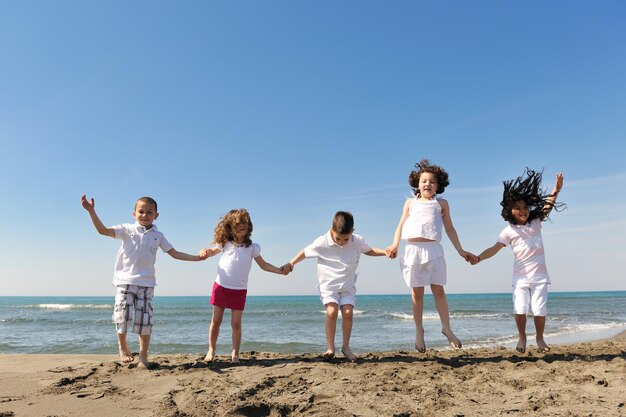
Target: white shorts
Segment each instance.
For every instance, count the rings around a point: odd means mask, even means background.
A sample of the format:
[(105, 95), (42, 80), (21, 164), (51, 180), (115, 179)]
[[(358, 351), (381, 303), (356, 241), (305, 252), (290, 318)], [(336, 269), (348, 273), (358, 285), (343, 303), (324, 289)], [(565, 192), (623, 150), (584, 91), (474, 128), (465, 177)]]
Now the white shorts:
[(323, 304), (326, 305), (330, 303), (336, 303), (340, 307), (344, 305), (350, 305), (354, 306), (356, 301), (356, 285), (352, 285), (338, 292), (336, 291), (331, 291), (320, 288), (320, 298)]
[(444, 286), (447, 282), (447, 272), (443, 249), (440, 243), (436, 242), (410, 242), (406, 244), (400, 258), (400, 265), (406, 285), (411, 288), (422, 287), (433, 284)]
[(514, 314), (527, 315), (530, 309), (535, 317), (545, 317), (547, 314), (548, 283), (531, 284), (523, 283), (519, 283), (514, 287), (512, 296), (514, 307)]

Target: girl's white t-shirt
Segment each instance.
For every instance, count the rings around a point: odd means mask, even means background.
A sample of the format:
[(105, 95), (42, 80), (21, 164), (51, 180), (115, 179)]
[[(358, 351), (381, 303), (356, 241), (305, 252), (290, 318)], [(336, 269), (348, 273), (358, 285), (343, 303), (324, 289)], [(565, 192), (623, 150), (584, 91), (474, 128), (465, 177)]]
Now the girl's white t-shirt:
[(524, 225), (516, 225), (510, 223), (500, 234), (498, 242), (506, 246), (510, 246), (513, 251), (514, 257), (512, 284), (515, 287), (518, 283), (525, 284), (550, 283), (550, 278), (548, 274), (545, 258), (544, 248), (541, 233), (542, 226), (540, 219), (534, 219)]
[(247, 289), (249, 274), (251, 269), (252, 261), (255, 257), (259, 256), (261, 252), (260, 244), (254, 243), (247, 247), (235, 245), (230, 241), (223, 246), (219, 245), (218, 248), (222, 250), (222, 254), (218, 263), (217, 276), (216, 281), (220, 286), (231, 289), (243, 290)]

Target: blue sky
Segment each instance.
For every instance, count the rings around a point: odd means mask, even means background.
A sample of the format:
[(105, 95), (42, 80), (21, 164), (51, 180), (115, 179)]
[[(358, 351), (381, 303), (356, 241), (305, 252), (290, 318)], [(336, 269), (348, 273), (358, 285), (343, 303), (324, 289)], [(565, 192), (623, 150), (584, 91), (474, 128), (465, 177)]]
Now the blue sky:
[[(390, 245), (404, 200), (410, 192), (406, 179), (414, 163), (425, 157), (449, 170), (451, 183), (443, 196), (449, 201), (453, 220), (464, 248), (477, 253), (494, 243), (505, 223), (499, 215), (502, 181), (519, 176), (526, 166), (544, 171), (544, 188), (551, 188), (557, 171), (566, 175), (560, 199), (569, 207), (543, 226), (552, 291), (626, 290), (622, 261), (626, 215), (626, 3), (619, 1), (575, 2), (270, 1), (106, 2), (86, 1), (14, 1), (0, 4), (0, 234), (2, 295), (112, 295), (112, 269), (119, 242), (97, 235), (79, 200), (82, 193), (95, 198), (98, 214), (107, 226), (131, 221), (134, 200), (148, 194), (160, 203), (157, 224), (177, 250), (193, 253), (210, 243), (215, 222), (231, 208), (245, 207), (251, 212), (256, 240), (266, 260), (280, 266), (328, 228), (335, 210), (349, 210), (355, 215), (357, 231), (374, 247)], [(476, 267), (467, 266), (444, 237), (449, 276), (447, 292), (509, 292), (513, 254), (507, 249)], [(209, 295), (218, 258), (199, 263), (180, 262), (160, 252), (157, 263), (157, 295)], [(316, 294), (315, 261), (307, 260), (286, 278), (252, 267), (249, 294)], [(407, 293), (396, 260), (362, 257), (358, 287), (360, 293)]]

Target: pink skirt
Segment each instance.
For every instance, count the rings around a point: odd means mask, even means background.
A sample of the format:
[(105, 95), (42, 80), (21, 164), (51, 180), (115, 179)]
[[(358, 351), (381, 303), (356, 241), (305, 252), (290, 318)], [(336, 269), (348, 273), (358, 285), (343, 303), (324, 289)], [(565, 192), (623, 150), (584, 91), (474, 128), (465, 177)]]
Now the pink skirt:
[(229, 289), (221, 286), (216, 282), (215, 282), (212, 289), (210, 304), (215, 306), (237, 310), (244, 310), (245, 304), (246, 302), (247, 290), (243, 290)]

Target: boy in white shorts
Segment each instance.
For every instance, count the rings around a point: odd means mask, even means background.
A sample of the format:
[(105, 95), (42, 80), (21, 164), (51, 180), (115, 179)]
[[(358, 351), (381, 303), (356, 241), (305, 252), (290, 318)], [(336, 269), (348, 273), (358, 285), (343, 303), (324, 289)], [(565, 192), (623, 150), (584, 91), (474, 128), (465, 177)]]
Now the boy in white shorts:
[(526, 350), (527, 339), (525, 330), (529, 306), (533, 313), (536, 332), (536, 341), (539, 351), (545, 353), (551, 351), (544, 339), (544, 333), (547, 311), (548, 286), (550, 281), (545, 259), (545, 254), (541, 232), (542, 222), (546, 220), (553, 208), (561, 208), (563, 203), (556, 204), (556, 199), (563, 185), (563, 175), (558, 173), (552, 193), (546, 194), (540, 189), (542, 173), (527, 169), (524, 176), (504, 182), (504, 187), (501, 216), (509, 223), (501, 232), (496, 243), (482, 252), (474, 264), (493, 256), (506, 246), (510, 246), (514, 255), (514, 261), (512, 281), (515, 320), (519, 335), (516, 350), (522, 353)]
[(116, 326), (120, 358), (123, 363), (130, 363), (134, 359), (127, 342), (126, 334), (131, 323), (133, 332), (139, 335), (140, 352), (138, 358), (140, 366), (149, 368), (148, 351), (151, 335), (153, 319), (152, 299), (156, 283), (155, 270), (156, 253), (159, 248), (177, 260), (198, 261), (208, 258), (204, 254), (196, 256), (176, 251), (153, 223), (159, 215), (156, 201), (149, 197), (143, 197), (137, 200), (132, 215), (137, 221), (133, 224), (123, 224), (111, 227), (105, 227), (95, 212), (95, 202), (92, 197), (89, 202), (84, 194), (81, 198), (82, 206), (87, 210), (96, 229), (99, 234), (122, 240), (122, 243), (117, 255), (113, 283), (116, 287), (116, 293), (113, 320)]
[(307, 258), (317, 258), (317, 273), (319, 282), (320, 298), (326, 309), (326, 318), (325, 327), (327, 347), (324, 357), (331, 358), (335, 355), (335, 341), (336, 323), (340, 309), (342, 317), (342, 329), (343, 341), (341, 351), (349, 361), (354, 362), (357, 358), (350, 348), (349, 343), (351, 335), (356, 292), (357, 270), (359, 260), (361, 254), (372, 256), (386, 256), (384, 249), (370, 247), (360, 235), (354, 234), (354, 220), (352, 214), (348, 212), (340, 211), (335, 214), (332, 226), (328, 232), (318, 238), (295, 256), (289, 264), (292, 271), (295, 264)]

